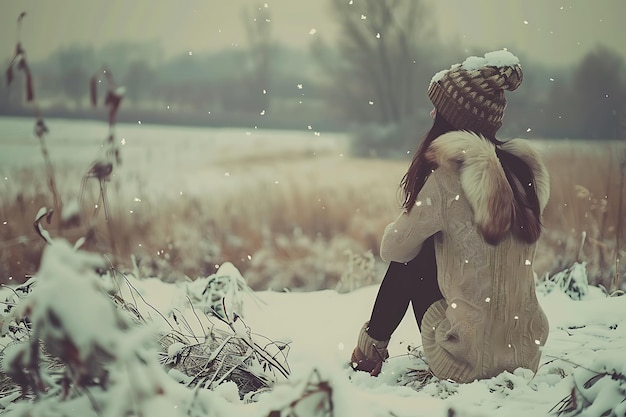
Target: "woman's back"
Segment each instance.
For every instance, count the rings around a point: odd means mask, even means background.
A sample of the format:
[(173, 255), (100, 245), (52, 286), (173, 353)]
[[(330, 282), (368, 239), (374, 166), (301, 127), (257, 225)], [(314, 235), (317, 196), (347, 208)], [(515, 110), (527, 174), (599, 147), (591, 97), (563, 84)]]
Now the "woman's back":
[[(425, 352), (432, 370), (437, 376), (463, 382), (496, 375), (504, 370), (512, 371), (519, 366), (536, 370), (539, 358), (539, 346), (546, 342), (548, 323), (536, 299), (532, 266), (536, 245), (522, 240), (513, 234), (512, 230), (504, 231), (496, 244), (487, 243), (480, 222), (491, 224), (499, 223), (490, 216), (501, 215), (501, 208), (513, 204), (509, 184), (493, 145), (474, 135), (464, 132), (452, 132), (433, 141), (433, 153), (438, 167), (429, 179), (430, 184), (418, 198), (417, 204), (431, 203), (433, 211), (441, 212), (441, 230), (434, 236), (439, 286), (445, 299), (432, 306), (425, 315), (422, 331)], [(541, 185), (542, 210), (548, 197), (546, 169), (534, 172)], [(524, 147), (527, 152), (522, 155), (525, 159), (538, 157)], [(542, 167), (541, 161), (537, 158), (535, 166)], [(496, 214), (490, 207), (501, 207)], [(516, 227), (512, 221), (509, 227)]]

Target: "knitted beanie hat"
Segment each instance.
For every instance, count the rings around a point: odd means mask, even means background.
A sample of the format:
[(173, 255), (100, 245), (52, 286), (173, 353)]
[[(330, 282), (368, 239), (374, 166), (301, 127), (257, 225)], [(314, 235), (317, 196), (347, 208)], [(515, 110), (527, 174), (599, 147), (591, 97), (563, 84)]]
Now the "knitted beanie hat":
[(504, 90), (513, 91), (521, 84), (523, 77), (522, 70), (517, 57), (505, 50), (489, 52), (483, 57), (469, 57), (461, 64), (455, 64), (448, 70), (441, 71), (434, 75), (429, 86), (428, 95), (438, 112), (455, 128), (459, 130), (470, 130), (480, 134), (493, 136), (501, 126), (506, 104)]

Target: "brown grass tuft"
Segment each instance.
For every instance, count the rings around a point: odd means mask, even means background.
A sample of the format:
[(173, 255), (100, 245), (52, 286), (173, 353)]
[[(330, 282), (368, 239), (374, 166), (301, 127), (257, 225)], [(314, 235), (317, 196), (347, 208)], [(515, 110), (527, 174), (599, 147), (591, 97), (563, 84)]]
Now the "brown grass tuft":
[(626, 193), (620, 181), (620, 163), (625, 156), (626, 144), (618, 142), (558, 142), (544, 145), (544, 157), (551, 175), (551, 197), (544, 216), (544, 223), (546, 230), (542, 237), (536, 269), (542, 272), (557, 272), (577, 261), (587, 261), (590, 281), (595, 284), (603, 284), (608, 290), (612, 285), (613, 277), (618, 274), (621, 287), (624, 283), (624, 267), (616, 272), (616, 256), (623, 256), (626, 247), (617, 248), (618, 227), (622, 229), (620, 236), (624, 236), (625, 223), (620, 221), (626, 213), (625, 207), (620, 207), (620, 195)]

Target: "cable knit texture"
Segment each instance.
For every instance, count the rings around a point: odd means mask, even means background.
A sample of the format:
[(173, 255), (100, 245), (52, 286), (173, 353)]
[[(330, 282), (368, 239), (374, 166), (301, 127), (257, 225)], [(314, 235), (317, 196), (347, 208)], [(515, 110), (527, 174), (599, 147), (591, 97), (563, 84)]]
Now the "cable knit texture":
[[(386, 228), (381, 245), (381, 256), (385, 261), (407, 262), (417, 255), (425, 239), (434, 234), (439, 286), (444, 298), (430, 306), (424, 317), (422, 327), (422, 343), (430, 368), (437, 377), (463, 382), (492, 377), (506, 370), (513, 371), (519, 367), (537, 370), (540, 357), (540, 347), (545, 344), (549, 328), (547, 319), (536, 298), (532, 263), (537, 244), (528, 244), (513, 237), (509, 230), (496, 246), (488, 244), (484, 238), (496, 228), (510, 229), (513, 193), (491, 142), (472, 133), (457, 131), (447, 133), (434, 140), (428, 153), (438, 166), (428, 178), (410, 212), (404, 212)], [(534, 184), (542, 213), (549, 198), (549, 176), (541, 158), (528, 142), (522, 139), (513, 139), (502, 145), (501, 149), (517, 155), (529, 165), (534, 175)]]
[(367, 333), (369, 322), (366, 322), (361, 329), (359, 336), (357, 345), (368, 359), (375, 361), (385, 361), (389, 356), (387, 348), (389, 342), (388, 340), (384, 341), (377, 340), (373, 338)]
[(377, 376), (381, 371), (383, 362), (389, 358), (387, 347), (389, 342), (388, 340), (382, 341), (374, 339), (368, 334), (369, 322), (366, 322), (361, 329), (359, 335), (357, 345), (352, 354), (351, 359), (353, 369), (368, 372), (373, 376)]

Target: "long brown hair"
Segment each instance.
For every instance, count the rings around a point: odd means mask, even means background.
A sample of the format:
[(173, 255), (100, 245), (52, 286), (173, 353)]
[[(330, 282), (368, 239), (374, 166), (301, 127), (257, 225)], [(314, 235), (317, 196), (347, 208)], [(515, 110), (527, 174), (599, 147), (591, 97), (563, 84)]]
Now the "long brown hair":
[[(472, 132), (482, 136), (494, 144), (496, 148), (496, 152), (508, 182), (513, 192), (513, 205), (511, 219), (511, 231), (516, 238), (528, 243), (533, 243), (538, 240), (541, 231), (540, 208), (533, 171), (521, 158), (500, 148), (503, 143), (492, 135), (485, 135), (479, 132)], [(403, 196), (402, 208), (409, 212), (415, 204), (418, 195), (430, 174), (437, 167), (426, 156), (429, 147), (436, 138), (448, 132), (457, 130), (437, 112), (432, 126), (420, 141), (406, 173), (402, 179), (400, 185)], [(498, 241), (505, 235), (508, 230), (503, 230)]]
[(430, 129), (423, 137), (420, 141), (407, 171), (401, 181), (400, 186), (404, 194), (402, 206), (405, 210), (410, 211), (414, 205), (417, 197), (432, 170), (436, 168), (426, 157), (426, 153), (434, 139), (448, 132), (457, 130), (436, 111), (434, 122)]

